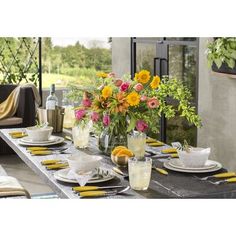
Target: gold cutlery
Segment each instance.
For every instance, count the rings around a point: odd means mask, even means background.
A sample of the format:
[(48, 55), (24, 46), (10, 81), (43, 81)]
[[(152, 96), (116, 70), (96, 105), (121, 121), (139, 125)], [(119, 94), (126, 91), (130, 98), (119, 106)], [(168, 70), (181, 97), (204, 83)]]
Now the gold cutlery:
[(200, 178), (196, 176), (195, 177), (203, 181), (206, 180), (208, 180), (210, 178), (224, 178), (235, 177), (236, 175), (236, 173), (234, 172), (226, 172), (218, 174), (208, 176), (201, 178)]
[(158, 147), (166, 145), (162, 142), (158, 141), (150, 143), (147, 144), (152, 147)]
[(215, 182), (209, 182), (215, 185), (218, 185), (224, 183), (236, 183), (236, 177), (232, 177), (234, 178), (230, 178), (223, 180), (222, 180)]
[(105, 189), (109, 189), (122, 188), (126, 188), (123, 186), (101, 186), (103, 187), (95, 186), (80, 186), (76, 187), (73, 187), (72, 190), (76, 192), (92, 191), (96, 190)]
[(51, 165), (61, 163), (66, 163), (66, 161), (64, 160), (50, 159), (52, 160), (45, 160), (41, 161), (41, 164), (44, 165)]
[(157, 140), (152, 138), (147, 138), (146, 141), (147, 145), (149, 143), (157, 142)]
[(168, 175), (168, 172), (166, 170), (159, 168), (153, 166), (152, 169), (153, 169), (160, 173), (164, 175)]
[(124, 177), (128, 177), (128, 174), (126, 174), (121, 170), (117, 167), (113, 167), (112, 170), (117, 173)]
[(169, 148), (161, 150), (162, 153), (164, 154), (177, 153), (177, 149), (175, 148)]
[(79, 193), (79, 194), (81, 198), (90, 197), (99, 197), (114, 196), (118, 194), (122, 194), (129, 190), (130, 188), (130, 186), (127, 186), (127, 187), (119, 191), (118, 190), (110, 191), (87, 191)]
[(58, 163), (56, 164), (46, 165), (46, 169), (49, 170), (54, 170), (68, 168), (69, 167), (68, 163)]

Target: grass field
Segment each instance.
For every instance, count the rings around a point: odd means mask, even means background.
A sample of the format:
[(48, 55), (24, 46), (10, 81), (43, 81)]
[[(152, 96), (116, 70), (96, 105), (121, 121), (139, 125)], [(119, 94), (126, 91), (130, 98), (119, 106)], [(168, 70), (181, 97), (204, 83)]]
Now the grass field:
[(76, 77), (66, 75), (58, 74), (42, 74), (42, 87), (45, 88), (49, 88), (51, 84), (55, 83), (56, 87), (67, 87), (68, 83), (76, 80)]
[[(71, 82), (78, 82), (78, 84), (84, 79), (89, 79), (83, 76), (72, 76), (60, 74), (47, 74), (43, 73), (42, 76), (42, 87), (45, 88), (49, 88), (51, 84), (55, 84), (57, 88), (63, 87), (67, 87), (67, 85)], [(1, 74), (0, 76), (0, 85), (3, 76)]]

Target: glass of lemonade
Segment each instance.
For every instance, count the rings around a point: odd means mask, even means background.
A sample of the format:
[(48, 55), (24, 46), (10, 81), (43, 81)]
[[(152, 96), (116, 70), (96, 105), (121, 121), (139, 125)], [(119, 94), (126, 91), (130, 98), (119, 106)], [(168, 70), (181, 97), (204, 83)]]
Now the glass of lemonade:
[(130, 149), (134, 154), (137, 159), (141, 159), (143, 158), (145, 154), (146, 138), (146, 134), (144, 133), (138, 132), (136, 131), (131, 134), (128, 134), (127, 140), (128, 142), (128, 149)]
[(132, 158), (128, 160), (129, 181), (130, 183), (131, 188), (135, 190), (146, 190), (148, 189), (151, 177), (152, 163), (152, 159), (147, 157), (143, 158), (145, 159), (139, 160), (136, 158)]

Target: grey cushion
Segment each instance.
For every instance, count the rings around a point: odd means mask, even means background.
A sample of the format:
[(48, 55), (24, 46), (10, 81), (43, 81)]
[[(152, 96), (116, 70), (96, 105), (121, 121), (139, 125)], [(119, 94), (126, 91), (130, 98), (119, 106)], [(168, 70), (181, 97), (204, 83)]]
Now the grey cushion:
[(4, 126), (15, 125), (21, 124), (23, 123), (23, 119), (18, 117), (10, 117), (12, 118), (8, 118), (0, 120), (0, 126)]

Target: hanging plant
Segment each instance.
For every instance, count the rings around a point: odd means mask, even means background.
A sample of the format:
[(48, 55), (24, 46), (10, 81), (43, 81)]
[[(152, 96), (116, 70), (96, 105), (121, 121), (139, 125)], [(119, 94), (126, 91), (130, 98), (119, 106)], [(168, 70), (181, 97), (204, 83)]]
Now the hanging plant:
[(212, 70), (217, 72), (231, 74), (236, 74), (236, 38), (232, 37), (229, 38), (223, 37), (219, 38), (217, 38), (212, 42), (208, 43), (207, 52), (206, 50), (208, 62), (208, 66), (212, 68)]

